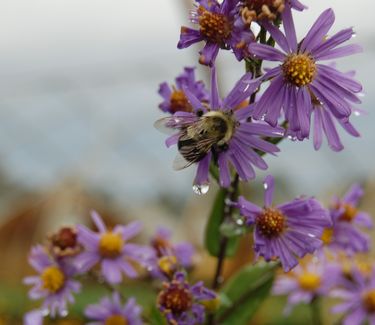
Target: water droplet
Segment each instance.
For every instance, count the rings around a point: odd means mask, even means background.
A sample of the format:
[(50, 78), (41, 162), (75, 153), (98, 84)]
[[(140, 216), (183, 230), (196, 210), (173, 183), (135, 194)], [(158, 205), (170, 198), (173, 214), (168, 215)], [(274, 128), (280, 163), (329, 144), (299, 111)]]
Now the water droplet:
[(264, 189), (267, 190), (268, 188), (268, 184), (266, 183), (262, 184), (264, 185)]
[(194, 184), (192, 188), (194, 193), (200, 195), (205, 195), (209, 190), (209, 184), (205, 184), (197, 185), (199, 184)]
[(295, 136), (288, 135), (288, 139), (290, 139), (292, 141), (297, 141), (297, 137)]
[(358, 111), (356, 110), (352, 113), (356, 116), (360, 116), (362, 114)]
[(355, 32), (353, 32), (352, 37), (353, 38), (357, 37), (357, 33)]
[(244, 224), (244, 220), (242, 218), (238, 218), (236, 221), (236, 224), (240, 226), (242, 226)]
[(50, 313), (48, 308), (44, 309), (42, 309), (41, 312), (44, 318), (45, 317), (49, 315), (49, 313)]
[(61, 317), (66, 317), (68, 315), (68, 311), (69, 310), (65, 309), (61, 311), (60, 314)]

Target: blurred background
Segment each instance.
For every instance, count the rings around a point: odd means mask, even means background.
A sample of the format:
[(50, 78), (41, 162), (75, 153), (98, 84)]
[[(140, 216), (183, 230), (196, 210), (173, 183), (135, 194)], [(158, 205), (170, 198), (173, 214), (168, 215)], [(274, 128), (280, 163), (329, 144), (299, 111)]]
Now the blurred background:
[[(187, 24), (187, 13), (192, 4), (187, 0), (121, 0), (1, 0), (0, 5), (0, 310), (0, 324), (15, 324), (25, 309), (30, 308), (21, 278), (32, 271), (27, 267), (27, 255), (30, 245), (43, 241), (46, 234), (61, 226), (79, 222), (87, 223), (90, 209), (96, 209), (108, 219), (121, 222), (140, 218), (145, 223), (144, 240), (152, 233), (158, 225), (166, 225), (174, 230), (176, 239), (188, 239), (200, 248), (205, 221), (215, 189), (211, 189), (205, 198), (195, 196), (191, 189), (194, 167), (177, 173), (171, 168), (175, 153), (174, 149), (167, 150), (164, 145), (165, 136), (153, 128), (153, 122), (164, 115), (157, 108), (161, 99), (157, 93), (159, 83), (166, 80), (171, 84), (184, 67), (197, 65), (199, 45), (179, 52), (176, 47), (180, 26)], [(344, 71), (355, 69), (364, 86), (363, 108), (369, 115), (353, 118), (362, 138), (352, 138), (341, 132), (345, 150), (334, 154), (326, 145), (318, 152), (314, 151), (311, 141), (300, 143), (285, 141), (280, 145), (281, 151), (278, 157), (268, 157), (269, 172), (277, 177), (280, 185), (279, 198), (291, 198), (302, 193), (316, 196), (328, 202), (332, 193), (341, 194), (354, 180), (363, 183), (367, 190), (363, 206), (374, 214), (375, 174), (375, 118), (372, 111), (375, 103), (374, 79), (375, 71), (375, 27), (371, 0), (344, 1), (304, 0), (310, 9), (306, 14), (294, 14), (299, 33), (302, 37), (319, 14), (328, 7), (334, 8), (337, 18), (332, 33), (349, 26), (354, 26), (357, 33), (356, 41), (364, 46), (364, 54), (340, 60), (337, 66)], [(218, 57), (220, 87), (224, 96), (244, 71), (244, 65), (237, 62), (230, 53), (222, 51)], [(231, 273), (240, 263), (252, 261), (245, 243), (243, 250), (226, 268)], [(204, 267), (195, 271), (203, 278), (212, 276), (214, 262), (206, 258)], [(207, 69), (198, 66), (198, 79), (207, 80)], [(259, 315), (259, 324), (270, 324), (275, 321)], [(258, 181), (251, 187), (259, 190)], [(266, 174), (258, 172), (258, 180)]]

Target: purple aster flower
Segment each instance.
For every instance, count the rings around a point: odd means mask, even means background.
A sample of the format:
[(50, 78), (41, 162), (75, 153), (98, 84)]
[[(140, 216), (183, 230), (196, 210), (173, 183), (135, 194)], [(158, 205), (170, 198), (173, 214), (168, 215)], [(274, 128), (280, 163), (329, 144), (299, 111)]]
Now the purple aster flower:
[(302, 260), (300, 264), (289, 273), (278, 276), (274, 285), (273, 290), (273, 295), (288, 295), (288, 303), (285, 309), (285, 313), (289, 314), (295, 305), (300, 303), (309, 304), (315, 299), (319, 297), (326, 296), (332, 288), (339, 276), (339, 270), (326, 263), (324, 259), (318, 259), (314, 257), (307, 260)]
[(172, 277), (179, 267), (188, 268), (192, 266), (193, 262), (193, 256), (195, 252), (194, 248), (190, 243), (186, 242), (175, 244), (171, 243), (171, 231), (161, 226), (151, 240), (151, 247), (153, 248), (155, 257), (152, 262), (151, 270), (151, 274), (156, 277), (165, 279), (165, 276)]
[(175, 79), (176, 85), (171, 87), (165, 82), (161, 83), (159, 87), (159, 94), (163, 97), (164, 101), (158, 106), (162, 111), (167, 112), (173, 114), (178, 111), (191, 112), (193, 108), (187, 99), (183, 89), (185, 87), (191, 91), (197, 98), (199, 100), (206, 103), (208, 102), (209, 96), (208, 92), (204, 85), (203, 81), (195, 81), (195, 68), (191, 67), (185, 67), (184, 72)]
[(226, 0), (221, 3), (216, 0), (197, 0), (198, 6), (197, 10), (191, 10), (190, 19), (192, 23), (199, 25), (199, 29), (195, 30), (185, 26), (181, 27), (181, 31), (180, 40), (177, 46), (180, 49), (188, 47), (193, 44), (202, 41), (206, 42), (205, 46), (200, 52), (199, 63), (206, 65), (213, 66), (216, 57), (220, 48), (225, 49), (232, 49), (237, 59), (240, 60), (248, 56), (247, 45), (254, 40), (254, 36), (250, 29), (240, 26), (236, 26), (235, 21), (235, 17), (237, 13), (237, 4), (238, 0)]
[(150, 248), (127, 242), (133, 237), (137, 235), (141, 230), (141, 223), (137, 221), (130, 223), (126, 226), (118, 225), (112, 229), (108, 229), (99, 215), (94, 210), (91, 214), (93, 220), (99, 232), (94, 232), (82, 225), (77, 225), (78, 233), (78, 242), (86, 249), (76, 259), (79, 271), (83, 273), (89, 270), (99, 262), (101, 265), (101, 273), (108, 283), (115, 284), (121, 282), (122, 278), (122, 273), (131, 278), (137, 277), (137, 273), (130, 262), (137, 262), (141, 264), (145, 264), (147, 260), (151, 259), (153, 253)]
[(368, 252), (370, 245), (370, 240), (369, 236), (358, 229), (357, 227), (372, 228), (373, 224), (371, 216), (367, 213), (362, 211), (359, 211), (357, 207), (360, 199), (364, 193), (362, 188), (358, 184), (354, 184), (342, 199), (334, 198), (330, 212), (333, 222), (333, 226), (324, 230), (322, 239), (327, 246), (335, 250), (344, 250), (346, 253), (351, 254), (357, 252)]
[(203, 324), (205, 317), (205, 308), (203, 305), (207, 302), (217, 298), (216, 294), (212, 291), (204, 287), (203, 282), (199, 282), (192, 286), (187, 282), (183, 273), (177, 272), (172, 281), (163, 283), (163, 290), (158, 294), (157, 303), (158, 307), (165, 316), (169, 324), (174, 325), (190, 325)]
[(233, 166), (242, 180), (246, 181), (255, 177), (254, 165), (264, 171), (268, 166), (259, 154), (259, 151), (273, 154), (279, 151), (278, 147), (260, 137), (283, 137), (284, 130), (279, 127), (272, 127), (265, 123), (259, 122), (249, 122), (248, 118), (252, 110), (252, 105), (242, 108), (238, 108), (239, 104), (249, 97), (259, 87), (259, 80), (253, 79), (250, 73), (245, 74), (239, 81), (225, 99), (221, 100), (218, 94), (215, 69), (213, 67), (211, 75), (210, 108), (204, 105), (186, 88), (184, 89), (188, 99), (192, 106), (194, 111), (190, 113), (184, 112), (177, 112), (172, 117), (159, 120), (154, 125), (158, 128), (170, 128), (178, 131), (165, 141), (168, 147), (177, 144), (180, 156), (175, 162), (174, 168), (179, 170), (197, 162), (198, 166), (194, 184), (201, 186), (208, 185), (209, 167), (212, 160), (219, 168), (221, 187), (228, 187), (231, 181), (229, 163)]
[(341, 31), (327, 39), (326, 35), (333, 24), (335, 19), (334, 13), (331, 8), (323, 12), (302, 41), (298, 44), (291, 12), (291, 7), (287, 5), (282, 14), (285, 35), (273, 25), (267, 22), (262, 22), (283, 51), (281, 51), (268, 45), (252, 43), (249, 47), (251, 53), (262, 59), (281, 62), (281, 64), (265, 73), (264, 80), (271, 79), (271, 83), (259, 100), (254, 111), (253, 117), (259, 119), (263, 118), (272, 125), (276, 125), (282, 110), (289, 125), (289, 132), (296, 134), (300, 140), (309, 137), (311, 114), (317, 114), (315, 147), (319, 147), (319, 127), (323, 122), (325, 134), (329, 134), (331, 146), (337, 150), (341, 147), (337, 140), (335, 127), (331, 120), (333, 115), (339, 122), (346, 123), (352, 112), (352, 103), (360, 103), (360, 99), (355, 94), (362, 90), (362, 86), (350, 76), (337, 70), (331, 66), (318, 63), (318, 61), (329, 60), (357, 53), (362, 50), (358, 45), (352, 44), (340, 47), (340, 45), (351, 38), (354, 34), (353, 29), (349, 28)]
[(266, 176), (264, 183), (265, 190), (264, 207), (260, 207), (240, 197), (237, 205), (240, 210), (241, 215), (245, 216), (248, 226), (254, 225), (254, 247), (257, 257), (263, 256), (267, 262), (279, 257), (285, 273), (295, 267), (298, 263), (297, 257), (302, 258), (308, 253), (312, 253), (318, 249), (322, 244), (321, 238), (324, 228), (331, 226), (331, 221), (328, 213), (321, 205), (318, 201), (313, 198), (298, 198), (292, 201), (273, 207), (272, 202), (274, 187), (274, 181), (272, 176)]
[[(236, 24), (244, 24), (248, 26), (253, 22), (261, 22), (266, 20), (272, 22), (278, 19), (284, 10), (286, 5), (287, 0), (240, 0), (239, 15), (239, 20), (236, 21)], [(301, 11), (307, 8), (307, 7), (297, 0), (289, 0), (289, 5), (294, 9)]]
[(344, 313), (345, 317), (342, 323), (344, 325), (359, 325), (364, 324), (367, 319), (371, 325), (375, 325), (375, 270), (373, 269), (371, 274), (369, 277), (364, 275), (356, 269), (352, 273), (353, 276), (352, 281), (347, 281), (345, 285), (341, 289), (337, 289), (332, 292), (332, 296), (336, 298), (340, 298), (344, 301), (331, 310), (335, 313)]
[(85, 316), (93, 321), (86, 324), (91, 325), (105, 325), (109, 324), (138, 325), (142, 325), (141, 315), (142, 309), (136, 302), (135, 298), (129, 298), (125, 304), (122, 304), (120, 296), (118, 292), (114, 292), (111, 299), (106, 297), (101, 300), (99, 304), (87, 306), (85, 310)]
[[(56, 315), (65, 316), (67, 312), (67, 303), (74, 303), (74, 298), (72, 293), (78, 293), (81, 286), (79, 282), (73, 280), (72, 278), (76, 273), (76, 269), (68, 263), (59, 263), (53, 260), (47, 253), (46, 249), (42, 245), (38, 245), (32, 248), (29, 258), (30, 265), (38, 272), (38, 276), (29, 276), (24, 279), (25, 284), (34, 286), (29, 293), (29, 297), (34, 300), (39, 299), (44, 299), (42, 307), (43, 313), (47, 314), (48, 313), (54, 318)], [(38, 316), (37, 311), (28, 316), (32, 318)]]

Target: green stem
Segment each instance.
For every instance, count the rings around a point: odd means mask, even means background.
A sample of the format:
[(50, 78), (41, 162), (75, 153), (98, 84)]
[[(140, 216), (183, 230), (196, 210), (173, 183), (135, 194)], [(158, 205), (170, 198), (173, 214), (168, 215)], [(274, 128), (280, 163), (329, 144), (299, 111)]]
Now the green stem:
[(322, 325), (323, 323), (321, 315), (321, 301), (320, 297), (315, 297), (312, 301), (310, 306), (311, 306), (312, 325)]

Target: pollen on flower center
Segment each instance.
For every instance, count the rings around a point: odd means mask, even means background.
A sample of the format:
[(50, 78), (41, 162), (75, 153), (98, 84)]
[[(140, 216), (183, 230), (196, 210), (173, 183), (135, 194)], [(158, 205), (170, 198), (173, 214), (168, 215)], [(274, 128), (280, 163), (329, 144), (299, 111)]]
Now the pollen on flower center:
[(121, 315), (112, 315), (108, 317), (107, 317), (105, 321), (105, 325), (128, 325), (128, 321)]
[(103, 234), (102, 234), (99, 241), (99, 251), (102, 256), (108, 258), (113, 258), (118, 256), (121, 252), (124, 245), (124, 240), (122, 239), (120, 234), (118, 234), (111, 232), (107, 232)]
[(319, 275), (313, 273), (307, 272), (302, 274), (301, 274), (298, 279), (298, 282), (301, 288), (307, 291), (313, 291), (317, 289), (320, 285), (321, 283), (321, 279)]
[(159, 257), (158, 264), (159, 267), (165, 274), (170, 275), (176, 270), (177, 263), (177, 259), (176, 257), (172, 255), (173, 256), (164, 256), (160, 258)]
[(45, 269), (41, 275), (42, 285), (42, 287), (52, 293), (56, 293), (58, 291), (64, 286), (65, 280), (65, 276), (63, 272), (61, 271), (59, 267), (55, 266), (50, 266)]
[(333, 228), (325, 228), (323, 231), (321, 238), (321, 239), (325, 245), (329, 245), (332, 241), (333, 235)]
[(158, 304), (164, 307), (165, 309), (170, 311), (175, 314), (179, 314), (190, 309), (192, 305), (193, 299), (192, 295), (189, 290), (184, 287), (183, 284), (173, 282), (166, 286), (163, 291), (161, 291), (158, 297)]
[(285, 216), (278, 209), (272, 208), (265, 208), (261, 214), (256, 218), (256, 223), (257, 229), (264, 237), (271, 238), (276, 237), (282, 233), (285, 227)]
[(278, 15), (282, 13), (285, 7), (285, 0), (246, 0), (244, 6), (241, 10), (241, 16), (244, 23), (249, 24), (253, 21), (261, 20), (265, 19), (270, 20), (275, 20)]
[(316, 65), (313, 59), (309, 55), (305, 54), (293, 54), (288, 56), (282, 66), (283, 73), (286, 80), (290, 83), (298, 87), (304, 86), (310, 84), (314, 80), (316, 73)]
[(230, 36), (231, 32), (231, 25), (225, 15), (217, 13), (213, 13), (207, 10), (201, 5), (198, 9), (198, 16), (199, 16), (198, 20), (200, 27), (200, 33), (209, 41), (218, 44), (221, 46), (225, 45), (225, 40)]
[(350, 222), (355, 218), (358, 212), (358, 211), (356, 208), (349, 204), (343, 204), (343, 207), (344, 211), (340, 217), (340, 220)]
[(192, 108), (187, 99), (185, 94), (182, 90), (178, 90), (174, 89), (170, 97), (170, 107), (171, 113), (174, 113), (178, 111), (191, 112)]
[(375, 312), (375, 289), (374, 289), (365, 293), (362, 298), (363, 304), (367, 311), (371, 313), (374, 312)]

